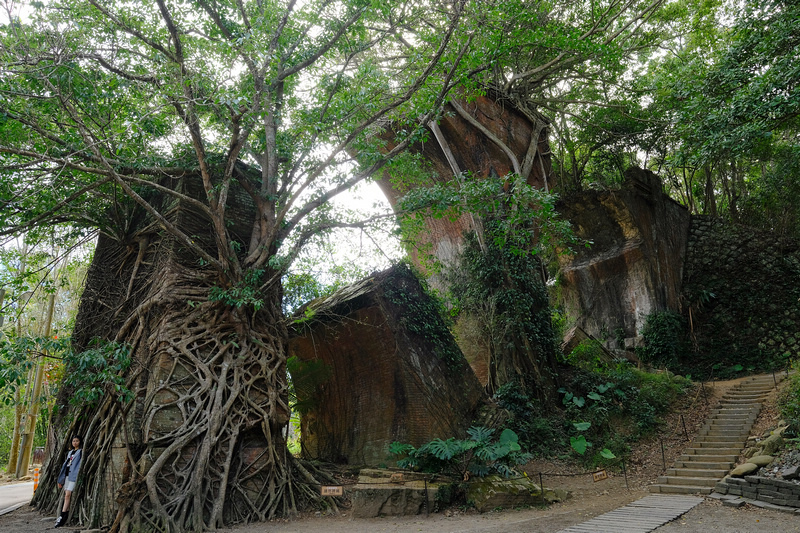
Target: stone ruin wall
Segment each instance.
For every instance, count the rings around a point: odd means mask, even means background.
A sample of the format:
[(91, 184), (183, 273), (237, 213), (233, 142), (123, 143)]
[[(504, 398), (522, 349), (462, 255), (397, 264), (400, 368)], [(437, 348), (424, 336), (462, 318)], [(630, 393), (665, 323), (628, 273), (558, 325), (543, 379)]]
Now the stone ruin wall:
[[(349, 286), (326, 298), (308, 303), (314, 318), (296, 323), (290, 334), (289, 355), (304, 361), (321, 361), (330, 371), (330, 376), (307, 398), (297, 391), (298, 399), (308, 401), (313, 407), (300, 418), (304, 457), (343, 464), (380, 465), (390, 460), (387, 450), (389, 444), (396, 441), (419, 446), (433, 439), (463, 436), (486, 399), (483, 389), (438, 315), (423, 312), (429, 307), (419, 304), (430, 299), (407, 267), (400, 265)], [(424, 334), (419, 334), (419, 326), (440, 321)]]
[(699, 355), (702, 359), (727, 361), (731, 365), (755, 366), (763, 369), (784, 367), (788, 360), (800, 357), (800, 242), (777, 238), (768, 232), (706, 216), (692, 216), (683, 281), (683, 312), (692, 328)]
[[(687, 210), (663, 194), (659, 178), (654, 173), (633, 168), (626, 173), (627, 181), (621, 190), (589, 191), (564, 199), (560, 209), (562, 216), (569, 220), (578, 236), (593, 242), (592, 246), (562, 260), (559, 276), (562, 302), (581, 328), (613, 349), (632, 348), (641, 341), (640, 332), (648, 314), (669, 310), (684, 315), (689, 332), (688, 349), (694, 354), (688, 364), (708, 371), (715, 362), (761, 369), (784, 367), (788, 360), (800, 357), (800, 242), (776, 238), (769, 232), (702, 215), (689, 215)], [(625, 337), (625, 347), (617, 340)]]
[(570, 221), (577, 237), (591, 242), (591, 247), (578, 249), (576, 254), (561, 257), (559, 277), (560, 296), (569, 316), (578, 318), (576, 325), (595, 338), (606, 342), (611, 349), (623, 349), (634, 344), (647, 316), (654, 311), (680, 308), (681, 279), (690, 217), (688, 211), (663, 193), (660, 177), (649, 171), (633, 168), (626, 172), (626, 182), (620, 190), (587, 191), (565, 198), (559, 205), (560, 215)]

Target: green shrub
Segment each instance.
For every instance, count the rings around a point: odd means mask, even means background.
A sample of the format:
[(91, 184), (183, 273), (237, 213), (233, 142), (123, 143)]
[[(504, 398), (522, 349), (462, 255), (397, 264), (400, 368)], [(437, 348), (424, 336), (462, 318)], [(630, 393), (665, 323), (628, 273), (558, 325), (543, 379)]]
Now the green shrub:
[(566, 363), (570, 365), (587, 371), (594, 372), (605, 370), (608, 364), (607, 356), (598, 340), (587, 339), (578, 344), (566, 358)]
[[(593, 364), (591, 370), (576, 365), (562, 375), (566, 385), (559, 390), (560, 410), (549, 407), (547, 413), (538, 401), (530, 399), (517, 383), (508, 383), (500, 388), (494, 398), (510, 415), (506, 425), (515, 431), (528, 451), (541, 456), (554, 456), (570, 450), (582, 458), (587, 465), (597, 466), (615, 463), (612, 454), (618, 457), (629, 452), (629, 443), (658, 429), (662, 416), (674, 401), (691, 386), (691, 381), (667, 372), (650, 373), (639, 370), (629, 363)], [(593, 353), (589, 343), (583, 353)], [(595, 361), (591, 355), (582, 361)]]
[(793, 366), (795, 373), (789, 377), (789, 382), (779, 399), (779, 407), (782, 418), (786, 421), (789, 426), (786, 432), (786, 436), (800, 437), (800, 362), (796, 362)]
[(6, 405), (0, 402), (0, 469), (4, 469), (7, 467), (10, 453), (12, 436), (14, 427), (15, 409), (14, 405)]
[(515, 432), (509, 429), (504, 429), (497, 440), (493, 440), (494, 429), (474, 426), (467, 431), (468, 439), (435, 439), (417, 448), (409, 444), (395, 442), (390, 445), (389, 453), (398, 457), (397, 463), (399, 467), (434, 473), (441, 473), (453, 476), (458, 479), (464, 479), (468, 472), (481, 478), (493, 472), (506, 477), (516, 475), (514, 467), (530, 460), (530, 454), (522, 452)]
[(684, 355), (688, 352), (686, 338), (686, 325), (682, 316), (670, 311), (658, 311), (647, 316), (641, 333), (644, 338), (644, 346), (637, 350), (637, 354), (643, 362), (658, 367), (676, 369)]
[(520, 441), (527, 450), (534, 455), (543, 456), (554, 455), (566, 448), (568, 441), (563, 418), (553, 414), (543, 415), (543, 409), (538, 401), (527, 396), (522, 386), (515, 382), (509, 382), (500, 387), (494, 397), (500, 407), (507, 410), (511, 416), (505, 424), (519, 435)]
[[(649, 373), (641, 371), (624, 362), (604, 371), (591, 372), (577, 369), (566, 387), (560, 389), (565, 419), (574, 422), (567, 427), (573, 448), (591, 465), (608, 464), (608, 456), (603, 456), (600, 450), (607, 449), (617, 456), (628, 452), (627, 443), (651, 432), (658, 428), (661, 416), (690, 383), (687, 379), (667, 373)], [(582, 442), (594, 442), (593, 454), (587, 454)], [(589, 427), (584, 426), (586, 422), (592, 422)], [(579, 449), (575, 447), (575, 443), (580, 444)]]

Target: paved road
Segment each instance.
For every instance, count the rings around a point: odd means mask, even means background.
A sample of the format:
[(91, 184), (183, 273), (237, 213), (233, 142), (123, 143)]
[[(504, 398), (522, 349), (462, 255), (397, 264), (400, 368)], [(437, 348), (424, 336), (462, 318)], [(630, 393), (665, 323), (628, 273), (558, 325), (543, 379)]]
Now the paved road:
[(0, 486), (0, 516), (16, 508), (22, 504), (28, 503), (32, 499), (33, 493), (33, 482), (27, 482)]

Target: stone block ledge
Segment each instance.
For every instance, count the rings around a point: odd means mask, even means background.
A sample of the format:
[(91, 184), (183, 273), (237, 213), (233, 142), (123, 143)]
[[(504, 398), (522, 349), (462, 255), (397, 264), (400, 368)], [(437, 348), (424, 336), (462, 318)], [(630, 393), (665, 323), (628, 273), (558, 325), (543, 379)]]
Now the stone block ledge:
[(757, 506), (765, 508), (800, 514), (800, 484), (782, 480), (757, 476), (747, 476), (743, 479), (728, 477), (717, 483), (714, 489), (721, 499), (739, 499)]

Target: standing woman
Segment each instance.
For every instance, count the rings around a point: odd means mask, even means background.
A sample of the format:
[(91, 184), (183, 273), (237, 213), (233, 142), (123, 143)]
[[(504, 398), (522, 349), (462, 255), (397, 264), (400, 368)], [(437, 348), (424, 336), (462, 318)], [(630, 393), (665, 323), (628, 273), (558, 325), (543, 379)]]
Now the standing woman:
[(56, 521), (54, 527), (60, 527), (64, 525), (67, 519), (71, 496), (75, 486), (81, 463), (82, 455), (82, 451), (81, 446), (82, 442), (81, 438), (77, 436), (73, 436), (71, 444), (72, 448), (69, 452), (61, 468), (57, 481), (59, 489), (64, 485), (65, 491), (64, 502), (62, 511)]

